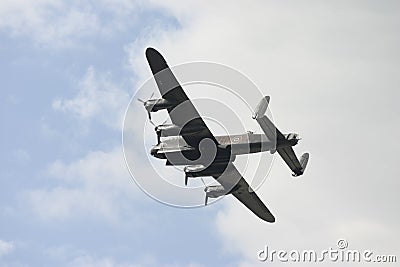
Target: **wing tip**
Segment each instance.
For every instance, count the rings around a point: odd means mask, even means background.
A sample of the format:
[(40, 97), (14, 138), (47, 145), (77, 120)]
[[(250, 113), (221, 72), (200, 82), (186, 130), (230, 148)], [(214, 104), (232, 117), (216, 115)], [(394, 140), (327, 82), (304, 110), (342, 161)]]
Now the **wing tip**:
[(147, 47), (145, 52), (146, 56), (148, 56), (152, 54), (153, 53), (159, 53), (155, 48), (151, 47)]
[(162, 58), (164, 61), (164, 59), (159, 51), (158, 52), (155, 48), (151, 47), (147, 47), (149, 48), (146, 48), (145, 54), (147, 59), (156, 58)]
[(267, 222), (271, 223), (275, 223), (275, 221), (276, 221), (274, 216), (271, 214), (267, 214), (269, 215), (263, 218), (262, 219)]
[(166, 61), (159, 51), (158, 53), (158, 51), (154, 48), (150, 47), (148, 47), (145, 52), (145, 55), (152, 71), (153, 73), (154, 74), (155, 74), (169, 67), (166, 62)]

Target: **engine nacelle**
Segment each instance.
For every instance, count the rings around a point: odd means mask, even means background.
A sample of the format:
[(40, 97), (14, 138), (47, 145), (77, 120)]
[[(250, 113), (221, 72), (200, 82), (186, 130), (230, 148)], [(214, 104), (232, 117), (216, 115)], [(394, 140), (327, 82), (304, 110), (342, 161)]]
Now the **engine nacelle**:
[(201, 171), (205, 169), (205, 166), (201, 165), (190, 165), (192, 166), (188, 166), (184, 167), (185, 177), (185, 185), (187, 185), (189, 176), (190, 177), (198, 177), (207, 176), (205, 175), (198, 175), (202, 172)]
[(205, 129), (205, 127), (193, 126), (188, 126), (180, 127), (176, 125), (172, 124), (167, 124), (163, 125), (159, 125), (155, 127), (156, 132), (161, 136), (175, 136), (184, 134), (186, 135), (199, 133)]
[(144, 102), (145, 109), (149, 112), (156, 112), (160, 110), (170, 108), (175, 106), (175, 103), (170, 101), (163, 98), (159, 99), (151, 99)]
[(201, 165), (192, 165), (184, 167), (184, 172), (186, 173), (190, 173), (199, 172), (205, 169), (205, 166)]
[(188, 177), (198, 177), (211, 176), (221, 174), (225, 171), (226, 167), (226, 162), (225, 162), (221, 164), (217, 164), (206, 167), (202, 165), (196, 165), (186, 166), (184, 169), (186, 180), (187, 178)]
[(227, 191), (222, 185), (216, 185), (212, 186), (206, 186), (204, 190), (206, 194), (205, 201), (205, 205), (207, 205), (208, 199), (209, 198), (216, 198), (224, 195), (228, 192)]

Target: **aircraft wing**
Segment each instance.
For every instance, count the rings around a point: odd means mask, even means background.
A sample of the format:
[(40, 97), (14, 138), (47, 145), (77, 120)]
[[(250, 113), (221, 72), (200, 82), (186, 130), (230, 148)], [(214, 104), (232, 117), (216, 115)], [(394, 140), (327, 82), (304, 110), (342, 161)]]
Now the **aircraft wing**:
[(222, 175), (218, 176), (214, 176), (220, 184), (226, 188), (232, 188), (230, 192), (244, 205), (249, 209), (256, 215), (263, 220), (269, 222), (275, 222), (275, 218), (265, 205), (245, 180), (240, 173), (232, 163), (230, 163), (225, 171)]
[(167, 109), (170, 117), (173, 124), (181, 128), (183, 133), (185, 130), (185, 126), (188, 129), (200, 129), (200, 131), (195, 134), (180, 134), (190, 146), (197, 146), (200, 141), (204, 138), (209, 138), (216, 143), (218, 143), (209, 129), (186, 94), (161, 54), (156, 50), (152, 48), (147, 48), (146, 53), (146, 57), (161, 95), (165, 99), (175, 104)]

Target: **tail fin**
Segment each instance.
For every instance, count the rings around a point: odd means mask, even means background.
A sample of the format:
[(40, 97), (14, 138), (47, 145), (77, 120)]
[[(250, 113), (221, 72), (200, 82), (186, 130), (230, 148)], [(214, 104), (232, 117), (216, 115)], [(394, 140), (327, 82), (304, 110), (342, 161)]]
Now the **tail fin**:
[(264, 132), (268, 139), (274, 142), (278, 139), (283, 139), (285, 138), (282, 133), (278, 130), (274, 124), (265, 114), (266, 111), (268, 107), (270, 101), (270, 97), (268, 96), (264, 96), (260, 101), (256, 108), (254, 113), (252, 117), (258, 122), (261, 128)]
[(261, 99), (261, 100), (257, 106), (253, 115), (253, 119), (255, 119), (259, 118), (264, 115), (268, 107), (270, 99), (270, 96), (265, 96), (265, 97)]
[(300, 164), (302, 168), (302, 169), (303, 174), (305, 170), (309, 160), (309, 153), (304, 153), (300, 158)]

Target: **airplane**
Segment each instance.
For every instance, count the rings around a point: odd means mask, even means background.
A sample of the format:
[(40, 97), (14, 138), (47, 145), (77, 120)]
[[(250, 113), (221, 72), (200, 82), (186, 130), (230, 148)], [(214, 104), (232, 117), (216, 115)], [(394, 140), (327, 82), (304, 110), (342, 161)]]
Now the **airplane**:
[(275, 222), (275, 218), (242, 176), (233, 163), (237, 155), (269, 151), (273, 153), (277, 152), (281, 156), (293, 173), (295, 177), (304, 174), (309, 158), (309, 153), (305, 153), (298, 159), (292, 148), (300, 140), (299, 135), (294, 133), (282, 134), (265, 114), (270, 100), (269, 96), (263, 97), (255, 110), (253, 117), (258, 123), (265, 134), (256, 134), (249, 132), (240, 135), (214, 136), (179, 83), (177, 79), (163, 57), (156, 49), (149, 47), (145, 53), (150, 68), (161, 95), (160, 99), (150, 99), (146, 101), (139, 99), (143, 104), (151, 122), (151, 113), (166, 109), (173, 124), (164, 124), (156, 126), (157, 142), (150, 150), (151, 155), (159, 159), (166, 159), (166, 165), (179, 165), (184, 166), (185, 178), (185, 186), (188, 182), (188, 178), (210, 176), (216, 179), (220, 185), (205, 186), (205, 206), (209, 198), (215, 198), (225, 195), (231, 194), (261, 219), (271, 223)]

